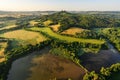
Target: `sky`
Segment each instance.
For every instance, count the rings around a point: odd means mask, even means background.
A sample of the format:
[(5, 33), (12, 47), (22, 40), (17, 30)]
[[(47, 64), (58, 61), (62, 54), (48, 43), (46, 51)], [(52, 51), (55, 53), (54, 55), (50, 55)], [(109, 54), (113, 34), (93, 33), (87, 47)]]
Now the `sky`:
[(9, 11), (52, 11), (50, 10), (59, 11), (63, 10), (72, 11), (120, 11), (120, 0), (0, 0), (0, 10)]

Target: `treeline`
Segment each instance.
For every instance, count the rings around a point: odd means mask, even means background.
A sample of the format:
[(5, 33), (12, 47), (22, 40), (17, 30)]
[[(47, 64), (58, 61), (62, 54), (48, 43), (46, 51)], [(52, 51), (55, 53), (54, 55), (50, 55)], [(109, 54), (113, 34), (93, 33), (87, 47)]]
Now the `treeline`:
[(32, 15), (28, 16), (23, 16), (15, 20), (18, 20), (16, 21), (16, 25), (19, 27), (24, 28), (30, 27), (30, 25), (29, 21), (33, 20), (37, 20), (35, 21), (39, 20), (39, 18), (40, 16), (35, 15)]
[(2, 17), (1, 16), (0, 21), (6, 21), (18, 19), (14, 17)]
[(0, 37), (0, 42), (8, 42), (8, 39), (3, 37)]
[[(87, 75), (85, 75), (83, 80), (110, 80), (112, 75), (118, 73), (120, 73), (120, 63), (116, 63), (118, 64), (114, 64), (107, 68), (102, 67), (99, 74), (95, 73), (94, 71), (86, 74)], [(114, 79), (113, 78), (113, 80), (114, 80)]]
[(16, 30), (24, 28), (22, 27), (18, 25), (18, 26), (8, 29), (6, 29), (0, 30), (0, 34), (6, 33), (7, 32)]
[(96, 49), (100, 50), (103, 49), (107, 49), (107, 46), (104, 44), (100, 45), (102, 44), (92, 44), (88, 43), (74, 42), (69, 42), (57, 40), (54, 40), (51, 45), (56, 48), (59, 47), (67, 48), (68, 50), (73, 52), (74, 54), (75, 52), (77, 56), (81, 54), (78, 53), (83, 52), (84, 47), (85, 48), (88, 48), (92, 50), (92, 49)]
[(6, 80), (7, 78), (8, 73), (10, 68), (11, 68), (12, 62), (17, 59), (28, 54), (32, 53), (33, 51), (40, 50), (45, 47), (51, 43), (51, 40), (45, 40), (47, 41), (40, 42), (40, 43), (33, 46), (34, 45), (28, 45), (20, 47), (13, 49), (12, 50), (7, 52), (6, 57), (6, 61), (1, 63), (0, 64), (0, 80)]
[(92, 39), (103, 39), (104, 37), (104, 36), (95, 32), (91, 30), (85, 30), (79, 33), (76, 33), (75, 37), (79, 38)]
[(114, 18), (112, 16), (110, 17), (106, 17), (105, 15), (101, 15), (87, 14), (83, 15), (85, 14), (74, 14), (63, 11), (59, 12), (54, 14), (42, 16), (41, 18), (43, 21), (50, 20), (54, 22), (51, 24), (51, 25), (60, 23), (61, 27), (60, 26), (59, 31), (62, 31), (71, 27), (78, 27), (86, 29), (96, 28), (100, 28), (113, 27), (119, 27), (120, 25), (120, 19)]

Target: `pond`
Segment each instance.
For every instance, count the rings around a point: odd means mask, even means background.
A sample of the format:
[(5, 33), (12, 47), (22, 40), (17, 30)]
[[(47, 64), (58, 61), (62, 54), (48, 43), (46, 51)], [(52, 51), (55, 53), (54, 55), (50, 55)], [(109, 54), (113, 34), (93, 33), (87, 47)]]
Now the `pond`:
[(47, 49), (44, 49), (38, 52), (34, 52), (31, 54), (25, 57), (19, 59), (13, 62), (11, 70), (9, 72), (8, 79), (6, 80), (48, 80), (57, 78), (57, 80), (68, 80), (68, 78), (70, 78), (74, 80), (83, 80), (83, 77), (85, 74), (86, 73), (84, 69), (74, 63), (70, 60), (65, 59), (61, 57), (56, 56), (49, 53), (49, 49), (45, 48)]
[(97, 54), (89, 53), (85, 54), (80, 57), (81, 63), (88, 71), (92, 71), (95, 70), (96, 72), (100, 72), (98, 71), (102, 68), (100, 67), (108, 67), (112, 65), (113, 64), (120, 62), (120, 54), (112, 45), (108, 43), (109, 49), (107, 50), (102, 50), (98, 53)]

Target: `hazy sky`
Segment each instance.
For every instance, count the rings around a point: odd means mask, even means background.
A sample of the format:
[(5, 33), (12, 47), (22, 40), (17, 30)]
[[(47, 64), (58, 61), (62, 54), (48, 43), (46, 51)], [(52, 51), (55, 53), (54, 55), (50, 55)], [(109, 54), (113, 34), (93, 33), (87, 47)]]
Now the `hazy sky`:
[(50, 10), (67, 10), (74, 11), (72, 10), (83, 11), (99, 11), (97, 10), (102, 11), (108, 10), (106, 11), (120, 11), (120, 0), (0, 0), (0, 10), (15, 11), (35, 11), (39, 10), (37, 11), (43, 10), (41, 11)]

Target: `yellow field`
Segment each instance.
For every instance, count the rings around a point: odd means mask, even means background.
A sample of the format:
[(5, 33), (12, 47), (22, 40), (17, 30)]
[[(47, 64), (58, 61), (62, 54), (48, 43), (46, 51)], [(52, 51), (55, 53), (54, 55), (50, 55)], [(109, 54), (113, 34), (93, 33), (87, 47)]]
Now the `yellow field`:
[(56, 24), (58, 25), (53, 25), (49, 27), (52, 28), (53, 31), (56, 32), (59, 30), (60, 24)]
[(46, 38), (40, 34), (36, 32), (34, 32), (23, 30), (18, 30), (9, 32), (3, 34), (2, 37), (13, 39), (22, 41), (29, 44), (33, 44), (33, 45), (42, 41), (46, 40)]
[(50, 23), (51, 25), (52, 21), (50, 20), (48, 20), (44, 22), (44, 23), (45, 26), (49, 26)]
[(9, 26), (8, 26), (0, 28), (0, 30), (13, 28), (17, 26), (15, 25), (11, 25)]
[(0, 62), (3, 62), (5, 59), (4, 55), (5, 57), (4, 52), (7, 46), (7, 42), (0, 42)]
[(66, 30), (61, 33), (62, 34), (75, 35), (77, 33), (79, 33), (85, 30), (85, 29), (74, 27), (72, 27)]
[(37, 22), (34, 20), (33, 20), (29, 22), (31, 26), (33, 26), (38, 23), (39, 22)]

